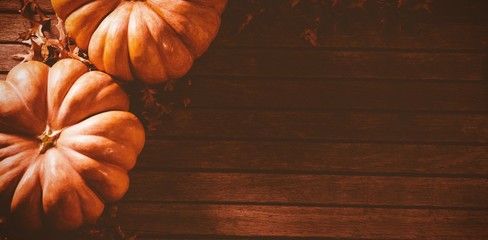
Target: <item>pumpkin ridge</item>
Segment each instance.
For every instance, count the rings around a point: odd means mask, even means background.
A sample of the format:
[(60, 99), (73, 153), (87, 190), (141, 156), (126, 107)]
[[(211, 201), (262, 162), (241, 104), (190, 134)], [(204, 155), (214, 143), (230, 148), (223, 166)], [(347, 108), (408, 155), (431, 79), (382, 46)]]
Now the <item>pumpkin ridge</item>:
[[(145, 19), (140, 20), (145, 22), (144, 23), (142, 27), (146, 28), (150, 34), (149, 35), (150, 38), (152, 43), (157, 49), (160, 52), (164, 52), (161, 48), (161, 44), (157, 41), (155, 36), (153, 35), (153, 31), (150, 30), (152, 29), (149, 29), (147, 21), (145, 21)], [(165, 63), (164, 65), (163, 63), (162, 67), (164, 70), (165, 75), (169, 76), (170, 75), (168, 70)], [(154, 10), (149, 7), (151, 6), (147, 6), (147, 2), (143, 2), (142, 4), (145, 4), (141, 6), (145, 6), (150, 8), (150, 9), (154, 11)], [(159, 61), (162, 62), (163, 59), (161, 59), (163, 54), (162, 53), (159, 57)], [(137, 71), (136, 70), (136, 75), (133, 75), (139, 77), (137, 74)], [(130, 17), (133, 18), (132, 14), (132, 12)], [(167, 25), (173, 30), (168, 24), (165, 25)], [(140, 9), (139, 11), (144, 11)], [(164, 19), (160, 19), (163, 21), (164, 21)], [(132, 61), (129, 62), (132, 63)], [(130, 50), (129, 53), (130, 55)]]
[[(85, 184), (89, 187), (88, 189), (92, 191), (98, 198), (102, 203), (113, 202), (118, 200), (124, 196), (128, 189), (128, 184), (121, 193), (118, 193), (116, 197), (109, 196), (100, 192), (95, 185), (100, 185), (96, 183), (91, 183), (89, 178), (82, 173), (81, 174), (73, 164), (70, 157), (71, 154), (76, 155), (80, 155), (100, 164), (108, 168), (112, 168), (127, 176), (128, 172), (129, 171), (117, 165), (110, 163), (100, 161), (84, 154), (69, 147), (63, 146), (59, 148), (60, 153), (61, 151), (65, 157), (70, 160), (70, 164), (74, 171), (78, 174)], [(106, 184), (108, 180), (104, 180), (101, 181), (110, 187), (110, 183)], [(109, 188), (112, 189), (114, 188)]]
[[(88, 52), (88, 56), (89, 58), (96, 67), (98, 70), (106, 72), (106, 68), (104, 63), (101, 64), (97, 63), (97, 58), (94, 57), (92, 53), (90, 53), (91, 47), (93, 45), (89, 44), (87, 52)], [(106, 34), (103, 34), (101, 39), (97, 39), (104, 44), (98, 44), (101, 49), (97, 49), (97, 52), (101, 52), (102, 57), (105, 54)], [(98, 29), (100, 28), (103, 23), (103, 21), (101, 21), (101, 22), (97, 27), (97, 28), (92, 35), (89, 42), (91, 43), (94, 38), (95, 34), (96, 34)]]
[[(139, 76), (137, 76), (135, 67), (132, 62), (131, 59), (131, 55), (129, 45), (129, 41), (127, 41), (127, 60), (129, 72), (130, 72), (133, 80), (139, 79)], [(129, 29), (127, 32), (127, 39), (129, 39)], [(127, 26), (129, 26), (130, 22), (129, 20)]]
[[(133, 80), (134, 79), (141, 79), (138, 73), (137, 74), (136, 66), (134, 66), (135, 61), (132, 61), (132, 57), (130, 45), (130, 41), (127, 41), (127, 55), (128, 59), (129, 71), (131, 72)], [(131, 40), (130, 35), (130, 26), (133, 16), (132, 18), (132, 14), (134, 14), (133, 8), (132, 7), (131, 11), (127, 25), (127, 34), (126, 38)], [(165, 68), (165, 72), (164, 75), (167, 75), (166, 70)], [(137, 18), (137, 20), (141, 20), (142, 19)]]
[[(28, 153), (24, 153), (18, 152), (12, 155), (2, 159), (0, 162), (7, 165), (0, 166), (0, 171), (2, 167), (3, 168), (7, 168), (9, 171), (0, 175), (0, 180), (2, 177), (4, 181), (0, 181), (0, 200), (2, 199), (2, 195), (7, 198), (8, 198), (7, 202), (11, 202), (15, 194), (18, 185), (29, 167), (29, 164), (36, 160), (37, 156), (35, 150), (31, 149)], [(29, 161), (21, 161), (24, 159), (24, 155), (30, 155), (30, 152), (34, 153)], [(7, 208), (7, 211), (9, 206), (0, 206), (0, 217), (2, 214), (2, 208)], [(15, 171), (11, 170), (15, 168)]]
[[(115, 168), (121, 171), (122, 172), (128, 173), (130, 169), (126, 169), (121, 166), (117, 165), (117, 164), (101, 160), (96, 159), (90, 156), (85, 153), (78, 151), (68, 146), (63, 145), (59, 144), (58, 149), (63, 149), (63, 152), (73, 152), (73, 153), (81, 155), (85, 157), (93, 160), (100, 164), (105, 165), (109, 167)], [(89, 136), (93, 136), (95, 135), (91, 135)]]
[[(130, 16), (132, 9), (132, 3), (125, 1), (121, 1), (110, 13), (106, 15), (92, 35), (88, 51), (93, 63), (101, 70), (117, 78), (128, 81), (134, 76), (132, 71), (126, 71), (125, 64), (130, 62), (130, 59), (128, 51), (129, 47), (128, 44), (128, 37), (121, 34), (118, 36), (119, 32), (127, 31), (129, 21), (125, 19)], [(114, 52), (110, 46), (114, 44), (112, 40), (117, 39), (116, 41), (127, 41), (124, 49), (119, 49)], [(123, 26), (118, 26), (122, 23), (111, 24), (112, 19), (116, 19), (118, 18), (124, 19)], [(125, 52), (127, 55), (126, 62), (118, 60), (126, 57), (117, 55)], [(122, 46), (125, 44), (119, 44)]]
[[(104, 112), (116, 110), (125, 111), (129, 110), (129, 101), (127, 96), (117, 83), (109, 76), (97, 71), (92, 71), (84, 74), (76, 80), (59, 106), (56, 118), (50, 123), (56, 131), (83, 121), (93, 116)], [(78, 107), (76, 110), (72, 108), (73, 106)], [(92, 103), (96, 106), (89, 105), (87, 104)]]
[[(48, 122), (53, 121), (52, 117), (58, 117), (59, 111), (65, 99), (73, 85), (77, 82), (78, 79), (88, 72), (88, 67), (82, 63), (78, 61), (71, 59), (64, 59), (59, 61), (50, 69), (48, 77), (47, 87), (47, 91), (54, 91), (47, 97), (48, 117), (47, 116)], [(57, 106), (53, 105), (56, 104), (50, 101), (52, 95), (56, 95), (57, 99), (58, 99)], [(66, 69), (70, 69), (75, 68), (77, 71), (72, 70), (67, 73), (67, 75), (58, 76), (58, 74), (63, 74)], [(52, 84), (56, 83), (60, 84), (60, 81), (64, 88), (60, 88), (59, 86)], [(59, 69), (62, 63), (63, 64), (61, 70), (58, 71), (58, 67)], [(71, 67), (72, 63), (79, 66)], [(69, 83), (69, 86), (64, 84)], [(66, 81), (69, 80), (74, 79), (71, 81)]]
[[(98, 4), (102, 1), (92, 1), (82, 5), (76, 10), (67, 15), (65, 19), (64, 18), (67, 33), (75, 40), (76, 45), (83, 50), (88, 50), (88, 45), (89, 47), (94, 32), (98, 29), (100, 25), (106, 18), (109, 15), (120, 5), (121, 1), (104, 1), (106, 2), (110, 2), (111, 6), (105, 10), (103, 15), (98, 16), (98, 20), (91, 27), (86, 30), (89, 34), (86, 35), (90, 37), (83, 36), (85, 37), (80, 40), (78, 33), (74, 36), (70, 35), (70, 30), (71, 26), (75, 26), (75, 32), (84, 32), (79, 29), (86, 29), (82, 27), (76, 29), (77, 25), (72, 25), (71, 19), (73, 18), (77, 19), (77, 17), (86, 17), (90, 14), (85, 14), (84, 11), (89, 8), (90, 4)], [(101, 7), (93, 11), (100, 11)], [(90, 21), (92, 21), (97, 18), (90, 18)], [(76, 12), (81, 11), (81, 14)], [(88, 13), (94, 13), (90, 12)]]
[[(73, 167), (73, 164), (69, 155), (65, 153), (67, 152), (65, 151), (72, 151), (78, 153), (78, 152), (68, 147), (59, 146), (57, 149), (60, 153), (62, 155), (67, 159), (70, 166), (73, 170), (75, 172), (76, 172), (85, 185), (87, 185), (89, 190), (91, 190), (97, 197), (101, 202), (105, 204), (105, 201), (101, 195), (94, 187), (94, 186), (85, 179), (80, 172), (79, 173), (74, 165)], [(77, 194), (78, 195), (79, 195), (78, 191)]]
[[(59, 16), (64, 19), (69, 15), (77, 10), (81, 7), (89, 2), (91, 0), (86, 0), (84, 1), (79, 1), (75, 4), (72, 3), (75, 1), (70, 1), (70, 4), (56, 2), (56, 1), (52, 3), (53, 7), (56, 11)], [(64, 6), (68, 6), (68, 11), (62, 11), (61, 13), (60, 9), (61, 7), (58, 6), (58, 3)]]
[[(146, 4), (146, 5), (161, 18), (161, 20), (165, 22), (167, 26), (169, 26), (175, 35), (177, 35), (181, 40), (187, 50), (191, 53), (192, 61), (194, 61), (197, 56), (196, 52), (194, 51), (197, 51), (189, 46), (192, 44), (188, 43), (188, 42), (187, 38), (186, 38), (177, 32), (175, 28), (167, 21), (166, 13), (163, 12), (168, 10), (161, 10), (153, 5), (154, 4), (149, 1), (148, 1), (144, 3)], [(161, 50), (160, 47), (159, 50)]]
[[(39, 124), (44, 124), (46, 121), (46, 119), (43, 120), (38, 118), (34, 112), (34, 110), (29, 106), (28, 105), (25, 99), (15, 85), (9, 81), (6, 81), (6, 83), (10, 85), (12, 89), (22, 104), (24, 108), (28, 111), (30, 120), (31, 119), (35, 119), (38, 125)], [(47, 104), (47, 100), (46, 98), (45, 105), (46, 106)]]
[[(67, 138), (74, 138), (74, 136), (70, 136), (72, 137), (65, 137), (59, 140), (58, 144), (58, 148), (63, 148), (68, 149), (75, 152), (87, 157), (87, 158), (96, 159), (86, 153), (87, 152), (77, 150), (70, 146), (66, 144), (65, 144), (63, 140)], [(98, 141), (101, 141), (101, 139), (109, 141), (114, 143), (115, 144), (123, 145), (122, 141), (117, 141), (113, 139), (111, 139), (107, 137), (98, 135), (91, 134), (89, 135), (82, 135), (88, 137), (95, 139), (99, 137)], [(115, 163), (116, 162), (111, 162), (104, 160), (95, 160), (98, 162), (102, 164), (110, 166), (114, 166), (123, 170), (127, 173), (130, 169), (125, 168), (119, 164)]]
[[(156, 3), (152, 2), (155, 0), (148, 0), (147, 2), (156, 13), (172, 28), (176, 35), (180, 38), (182, 43), (184, 43), (187, 49), (191, 52), (193, 61), (202, 55), (210, 45), (212, 41), (215, 37), (217, 33), (221, 23), (221, 15), (227, 3), (226, 0), (222, 7), (224, 8), (220, 8), (214, 3), (209, 3), (206, 1), (191, 1), (191, 5), (196, 5), (196, 8), (202, 8), (197, 12), (202, 12), (208, 14), (215, 15), (216, 19), (218, 22), (213, 32), (207, 31), (199, 31), (197, 32), (205, 34), (205, 38), (208, 42), (205, 47), (201, 49), (193, 43), (192, 37), (189, 37), (190, 33), (186, 31), (180, 33), (172, 24), (173, 21), (169, 21), (168, 16), (175, 15), (179, 15), (184, 17), (189, 23), (193, 27), (200, 27), (199, 24), (194, 25), (194, 21), (189, 18), (183, 14), (179, 12), (165, 8), (158, 8)], [(208, 25), (212, 26), (214, 25), (207, 22)], [(205, 18), (200, 16), (200, 20)]]
[[(58, 141), (58, 144), (61, 146), (67, 147), (74, 150), (72, 147), (64, 143), (65, 139), (69, 139), (79, 135), (80, 133), (79, 131), (86, 127), (91, 127), (94, 122), (100, 125), (99, 119), (95, 119), (104, 115), (109, 114), (111, 115), (116, 114), (123, 117), (123, 122), (117, 122), (116, 126), (132, 126), (132, 128), (124, 128), (124, 130), (135, 131), (135, 133), (127, 132), (132, 135), (125, 138), (117, 137), (111, 138), (107, 136), (97, 135), (96, 132), (101, 130), (95, 130), (92, 133), (84, 132), (81, 133), (84, 136), (95, 136), (109, 139), (109, 140), (127, 148), (131, 151), (131, 156), (130, 162), (124, 162), (117, 164), (128, 171), (133, 168), (137, 157), (142, 150), (143, 146), (143, 142), (139, 144), (132, 140), (137, 137), (141, 138), (141, 136), (133, 135), (140, 131), (140, 133), (144, 134), (143, 125), (139, 122), (138, 118), (131, 113), (123, 111), (117, 110), (112, 111), (108, 111), (98, 114), (89, 117), (79, 122), (75, 125), (71, 126), (65, 128)], [(100, 122), (103, 124), (111, 124), (106, 122)], [(142, 137), (141, 141), (144, 141), (144, 137)], [(104, 126), (109, 128), (111, 126)], [(84, 123), (87, 126), (83, 126)], [(137, 123), (137, 126), (133, 125)], [(104, 161), (108, 163), (110, 162)]]
[[(20, 180), (29, 167), (30, 163), (35, 162), (37, 159), (38, 155), (35, 150), (31, 150), (33, 154), (30, 158), (30, 160), (24, 161), (23, 160), (25, 159), (23, 155), (21, 153), (17, 153), (3, 159), (0, 162), (7, 163), (8, 168), (10, 169), (15, 168), (19, 168), (24, 170), (18, 170), (19, 175), (18, 173), (19, 178), (16, 184), (14, 185), (17, 185)], [(4, 175), (3, 173), (0, 178), (6, 176), (8, 176), (13, 173), (7, 173)], [(14, 164), (17, 163), (20, 162), (23, 164)], [(24, 154), (27, 155), (31, 155), (28, 153)], [(13, 165), (17, 165), (15, 167), (11, 166)], [(6, 166), (1, 166), (2, 168)]]
[[(164, 71), (167, 80), (174, 80), (180, 78), (189, 71), (195, 59), (190, 49), (181, 38), (172, 26), (146, 3), (142, 4), (139, 4), (141, 13), (148, 12), (146, 15), (152, 15), (153, 17), (148, 17), (141, 20), (141, 21), (145, 21), (145, 24), (140, 24), (145, 27), (147, 34), (146, 42), (152, 43), (158, 53), (158, 63)], [(149, 27), (152, 26), (149, 18), (154, 18), (156, 22), (162, 25), (157, 29), (160, 31), (154, 31)], [(154, 79), (154, 72), (145, 75), (152, 75)], [(147, 82), (150, 82), (147, 76)]]
[[(40, 228), (42, 225), (42, 220), (41, 220), (44, 216), (42, 209), (42, 204), (32, 204), (32, 201), (39, 203), (43, 196), (42, 188), (42, 184), (40, 176), (41, 174), (39, 170), (42, 163), (42, 159), (38, 159), (41, 157), (37, 154), (33, 157), (33, 163), (30, 165), (28, 167), (17, 184), (14, 194), (10, 203), (12, 213), (20, 211), (20, 218), (26, 217), (30, 220), (28, 224), (29, 224), (29, 228)], [(35, 195), (36, 199), (32, 199), (32, 192), (28, 189), (37, 189), (36, 193), (40, 195)], [(26, 208), (30, 208), (28, 214), (25, 213)], [(37, 213), (32, 212), (32, 208), (33, 206), (35, 211), (37, 208)], [(21, 189), (25, 189), (22, 192)], [(31, 221), (34, 219), (34, 222)]]
[[(136, 21), (144, 21), (145, 24), (139, 24), (142, 25), (138, 27), (143, 27), (147, 29), (149, 31), (146, 31), (150, 33), (153, 32), (149, 30), (147, 24), (144, 19), (141, 19), (137, 17), (133, 17), (133, 14), (135, 14), (134, 8), (135, 6), (140, 7), (141, 4), (138, 2), (130, 2), (132, 3), (132, 7), (131, 12), (129, 16), (127, 36), (127, 39), (131, 39), (131, 29), (130, 31), (131, 22)], [(127, 41), (128, 62), (129, 69), (134, 79), (142, 79), (140, 75), (144, 75), (140, 73), (139, 72), (134, 64), (138, 62), (137, 61), (133, 61), (133, 57), (134, 57), (131, 53), (131, 46), (130, 41)], [(159, 45), (155, 39), (152, 34), (149, 34), (152, 40), (152, 43), (159, 50), (157, 51), (161, 51), (161, 49)], [(161, 66), (164, 70), (163, 76), (164, 75), (169, 75), (165, 66)], [(159, 54), (159, 62), (163, 62), (161, 60), (161, 56)], [(150, 44), (152, 44), (151, 43), (145, 43), (146, 46)], [(142, 3), (144, 7), (145, 3), (145, 2)]]
[[(139, 79), (139, 77), (137, 73), (136, 67), (135, 67), (131, 57), (130, 45), (130, 41), (128, 40), (127, 43), (128, 63), (129, 69), (132, 75), (133, 79)], [(133, 6), (129, 15), (129, 18), (127, 26), (127, 39), (131, 39), (130, 38), (130, 29), (129, 27), (130, 25), (133, 12)]]
[[(85, 208), (89, 208), (92, 205), (87, 205), (86, 199), (82, 196), (95, 197), (91, 200), (98, 200), (102, 207), (102, 211), (99, 211), (93, 219), (97, 219), (101, 214), (103, 210), (103, 201), (85, 181), (83, 178), (73, 165), (71, 161), (62, 161), (68, 159), (70, 159), (58, 148), (56, 148), (56, 153), (57, 157), (46, 159), (43, 166), (45, 169), (45, 164), (55, 165), (58, 172), (61, 168), (65, 172), (68, 168), (71, 174), (67, 183), (74, 184), (78, 187), (74, 188), (65, 188), (62, 197), (48, 201), (43, 198), (42, 203), (45, 215), (49, 218), (51, 213), (56, 215), (61, 213), (61, 215), (66, 214), (66, 211), (62, 211), (58, 208), (54, 207), (54, 213), (49, 211), (51, 207), (59, 205), (57, 204), (64, 201), (73, 201), (67, 197), (74, 197), (77, 204), (73, 206), (78, 206), (79, 212), (81, 216), (82, 220), (78, 222), (74, 222), (72, 218), (70, 222), (59, 222), (59, 216), (56, 216), (56, 218), (52, 219), (55, 223), (50, 222), (55, 228), (64, 229), (72, 229), (80, 227), (83, 223), (92, 223), (95, 221), (87, 221), (88, 213)], [(42, 193), (53, 194), (48, 191), (42, 185)], [(49, 181), (53, 181), (51, 178), (57, 174), (51, 174), (47, 177)], [(47, 172), (44, 168), (42, 172)], [(66, 173), (65, 175), (60, 177), (66, 177)], [(64, 165), (64, 168), (59, 166)], [(54, 155), (54, 152), (50, 153)], [(55, 187), (54, 190), (58, 190)], [(95, 204), (92, 201), (91, 204)], [(85, 185), (79, 183), (84, 183)], [(59, 192), (55, 194), (60, 194)]]
[[(17, 186), (26, 170), (25, 170), (20, 173), (20, 174), (15, 173), (11, 173), (17, 175), (6, 179), (10, 182), (8, 183), (7, 184), (5, 180), (5, 185), (2, 187), (0, 184), (0, 190), (3, 194), (0, 194), (0, 202), (2, 202), (11, 203), (16, 190)], [(10, 212), (9, 205), (5, 204), (4, 205), (0, 205), (0, 222), (2, 218), (7, 218)]]

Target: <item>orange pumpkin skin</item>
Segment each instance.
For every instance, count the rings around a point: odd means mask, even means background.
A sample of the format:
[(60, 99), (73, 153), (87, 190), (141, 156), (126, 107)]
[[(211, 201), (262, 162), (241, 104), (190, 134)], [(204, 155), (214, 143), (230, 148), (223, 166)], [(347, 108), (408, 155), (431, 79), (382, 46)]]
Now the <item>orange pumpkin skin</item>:
[(118, 78), (127, 81), (138, 79), (147, 83), (159, 83), (179, 78), (188, 72), (194, 60), (204, 53), (217, 33), (220, 23), (220, 16), (228, 0), (141, 0), (137, 1), (117, 0), (52, 0), (53, 7), (59, 17), (65, 21), (65, 27), (67, 32), (81, 49), (88, 50), (89, 58), (98, 69)]
[(76, 60), (66, 59), (58, 62), (51, 68), (44, 64), (36, 61), (19, 64), (10, 71), (5, 81), (0, 81), (0, 218), (10, 219), (16, 225), (31, 229), (44, 227), (62, 230), (75, 229), (86, 223), (94, 223), (102, 213), (105, 202), (112, 202), (120, 199), (128, 189), (129, 183), (127, 172), (134, 166), (137, 156), (143, 148), (145, 136), (143, 127), (137, 118), (127, 111), (129, 106), (128, 97), (109, 75), (98, 71), (89, 72), (86, 66)]

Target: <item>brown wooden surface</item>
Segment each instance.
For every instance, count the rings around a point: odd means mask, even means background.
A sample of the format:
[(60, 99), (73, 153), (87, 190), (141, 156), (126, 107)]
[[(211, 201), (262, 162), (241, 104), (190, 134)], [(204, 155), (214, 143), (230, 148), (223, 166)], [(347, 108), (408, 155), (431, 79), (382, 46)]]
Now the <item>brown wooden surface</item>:
[[(173, 235), (216, 235), (261, 236), (319, 237), (359, 239), (486, 239), (488, 235), (488, 213), (484, 211), (440, 210), (428, 209), (368, 208), (323, 207), (281, 206), (239, 205), (196, 204), (141, 203), (126, 203), (120, 206), (122, 215), (126, 225), (136, 229), (152, 232), (162, 232)], [(133, 215), (142, 216), (136, 220)]]
[[(431, 13), (409, 25), (409, 20), (400, 20), (388, 34), (375, 14), (346, 12), (328, 19), (315, 47), (301, 37), (303, 26), (289, 20), (300, 19), (300, 13), (312, 13), (313, 9), (303, 0), (287, 21), (280, 21), (278, 7), (289, 1), (266, 0), (264, 6), (277, 7), (257, 15), (241, 32), (237, 31), (249, 7), (246, 1), (231, 0), (224, 15), (221, 32), (206, 54), (196, 62), (187, 77), (192, 83), (190, 108), (176, 110), (151, 134), (131, 176), (130, 190), (118, 207), (122, 229), (138, 233), (138, 239), (264, 239), (287, 238), (366, 239), (488, 239), (488, 27), (487, 2), (483, 0), (463, 1), (433, 1)], [(29, 24), (17, 13), (18, 1), (0, 0), (0, 78), (4, 77), (17, 62), (8, 56), (25, 51), (26, 47), (16, 41), (17, 33), (26, 29)], [(41, 4), (52, 14), (48, 1), (42, 0)]]
[(372, 175), (396, 175), (403, 176), (407, 175), (432, 176), (471, 176), (484, 177), (488, 176), (488, 162), (486, 158), (488, 147), (481, 145), (459, 145), (445, 144), (441, 145), (423, 144), (346, 143), (300, 142), (256, 140), (252, 141), (236, 140), (183, 140), (173, 139), (169, 140), (148, 140), (135, 170), (200, 171), (245, 172), (303, 173), (318, 174), (322, 173)]
[(306, 174), (218, 173), (196, 172), (136, 172), (132, 173), (132, 188), (125, 200), (135, 201), (206, 202), (227, 202), (273, 204), (285, 203), (290, 204), (336, 204), (341, 205), (404, 206), (417, 207), (421, 206), (463, 208), (485, 208), (488, 201), (488, 179), (468, 178), (423, 177), (365, 176)]

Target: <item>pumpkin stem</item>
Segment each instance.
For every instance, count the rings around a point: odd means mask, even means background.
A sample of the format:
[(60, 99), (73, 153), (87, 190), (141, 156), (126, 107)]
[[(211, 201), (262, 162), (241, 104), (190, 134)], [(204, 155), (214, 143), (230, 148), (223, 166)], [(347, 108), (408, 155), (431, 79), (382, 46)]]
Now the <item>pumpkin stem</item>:
[(56, 142), (61, 132), (62, 131), (53, 131), (48, 125), (43, 133), (39, 136), (38, 137), (41, 143), (40, 146), (40, 153), (42, 154), (46, 152), (49, 149), (56, 146)]

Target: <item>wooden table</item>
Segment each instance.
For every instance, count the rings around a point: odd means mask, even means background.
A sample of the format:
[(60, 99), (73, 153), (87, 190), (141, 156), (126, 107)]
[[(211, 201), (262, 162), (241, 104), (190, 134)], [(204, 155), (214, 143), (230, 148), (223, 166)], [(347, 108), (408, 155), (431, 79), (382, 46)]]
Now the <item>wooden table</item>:
[[(131, 232), (139, 232), (138, 239), (257, 239), (271, 239), (284, 237), (342, 239), (488, 239), (488, 21), (486, 1), (435, 1), (422, 21), (415, 21), (418, 12), (392, 15), (389, 27), (366, 11), (329, 14), (320, 27), (317, 46), (313, 46), (301, 36), (303, 27), (297, 23), (274, 18), (278, 13), (267, 7), (284, 3), (268, 0), (263, 13), (254, 16), (241, 32), (236, 32), (246, 9), (252, 9), (243, 1), (231, 0), (224, 16), (220, 35), (205, 55), (197, 61), (187, 77), (193, 82), (190, 108), (175, 110), (149, 138), (131, 177), (130, 191), (118, 205), (121, 228)], [(29, 25), (17, 12), (18, 1), (0, 0), (0, 71), (2, 79), (17, 62), (8, 57), (27, 48), (16, 42), (17, 33)], [(314, 11), (305, 0), (291, 11), (298, 18)], [(52, 13), (48, 0), (40, 3)]]

